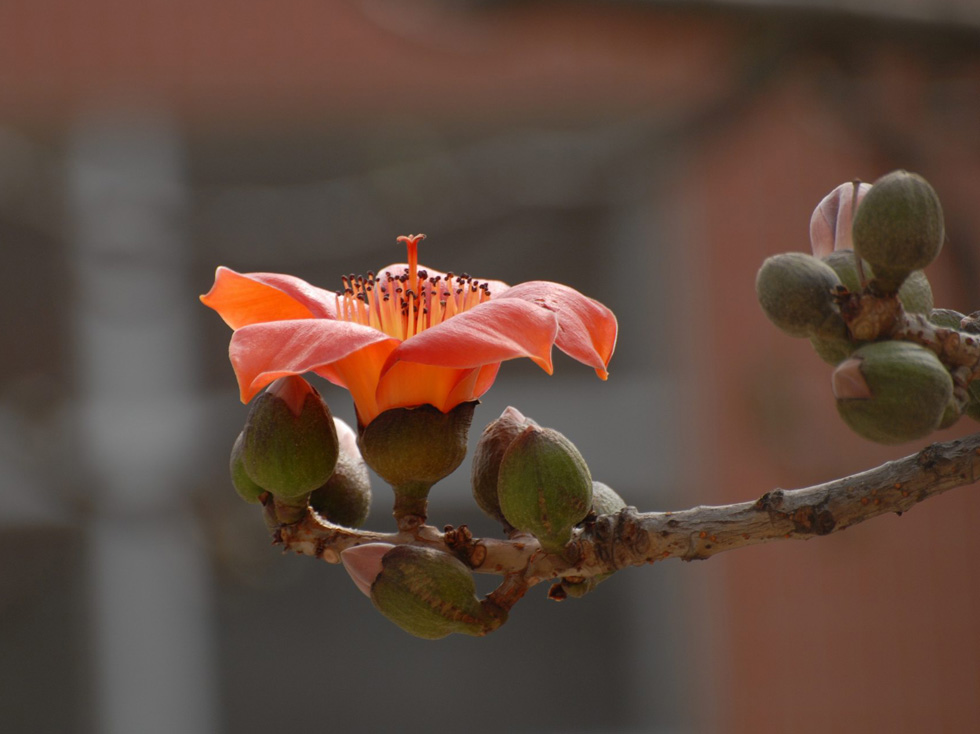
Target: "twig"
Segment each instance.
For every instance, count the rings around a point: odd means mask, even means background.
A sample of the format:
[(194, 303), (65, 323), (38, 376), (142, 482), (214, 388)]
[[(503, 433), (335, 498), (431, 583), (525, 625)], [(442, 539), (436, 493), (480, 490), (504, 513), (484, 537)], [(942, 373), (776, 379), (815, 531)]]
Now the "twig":
[(503, 575), (511, 586), (523, 590), (543, 581), (557, 579), (572, 584), (630, 566), (676, 558), (687, 560), (705, 559), (721, 552), (776, 540), (805, 539), (834, 533), (882, 514), (906, 512), (920, 502), (954, 488), (975, 483), (980, 477), (980, 433), (946, 443), (934, 444), (916, 454), (852, 476), (797, 490), (772, 489), (755, 501), (721, 506), (701, 506), (678, 512), (638, 512), (631, 507), (614, 514), (588, 518), (561, 556), (543, 551), (532, 536), (515, 535), (508, 539), (473, 538), (466, 526), (439, 531), (431, 526), (422, 526), (413, 533), (377, 533), (334, 526), (311, 510), (298, 522), (276, 528), (275, 540), (290, 550), (337, 564), (342, 549), (370, 542), (405, 543), (436, 547), (456, 555), (475, 571)]

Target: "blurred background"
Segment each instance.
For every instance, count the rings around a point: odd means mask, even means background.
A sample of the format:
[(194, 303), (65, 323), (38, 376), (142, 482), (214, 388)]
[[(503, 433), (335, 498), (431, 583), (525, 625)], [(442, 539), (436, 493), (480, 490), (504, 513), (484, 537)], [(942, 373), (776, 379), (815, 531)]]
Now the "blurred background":
[[(944, 203), (949, 240), (930, 274), (938, 305), (968, 312), (980, 307), (980, 6), (973, 0), (789, 0), (769, 2), (330, 0), (289, 2), (0, 0), (0, 458), (0, 730), (94, 734), (302, 731), (641, 732), (911, 732), (969, 730), (980, 717), (980, 497), (969, 487), (826, 539), (753, 547), (693, 565), (675, 561), (621, 572), (586, 599), (554, 604), (536, 587), (492, 638), (417, 641), (381, 618), (339, 567), (279, 554), (255, 508), (239, 501), (227, 476), (227, 455), (245, 417), (227, 358), (228, 329), (196, 299), (210, 287), (215, 266), (296, 274), (323, 288), (404, 257), (394, 237), (424, 230), (423, 264), (511, 282), (557, 279), (603, 301), (618, 314), (622, 332), (608, 383), (563, 356), (550, 379), (530, 363), (506, 363), (475, 417), (472, 439), (508, 404), (570, 436), (600, 478), (644, 511), (750, 500), (775, 487), (800, 487), (857, 472), (925, 446), (878, 447), (851, 434), (836, 417), (827, 367), (808, 347), (770, 327), (755, 302), (754, 273), (768, 254), (808, 248), (809, 213), (834, 185), (907, 167), (929, 178)], [(432, 492), (431, 520), (499, 533), (472, 505), (468, 462)], [(371, 528), (390, 527), (390, 490), (376, 482)], [(354, 420), (347, 393), (319, 381), (335, 415)], [(975, 430), (967, 418), (938, 439)]]

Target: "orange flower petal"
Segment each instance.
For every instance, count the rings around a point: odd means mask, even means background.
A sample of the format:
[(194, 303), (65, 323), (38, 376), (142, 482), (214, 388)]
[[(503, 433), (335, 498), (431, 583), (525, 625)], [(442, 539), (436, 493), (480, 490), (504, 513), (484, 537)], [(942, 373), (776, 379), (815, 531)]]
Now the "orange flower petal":
[(366, 425), (382, 411), (378, 408), (377, 390), (382, 368), (388, 356), (397, 344), (397, 340), (391, 339), (384, 341), (380, 341), (358, 350), (335, 362), (315, 369), (316, 373), (350, 392), (361, 424)]
[(242, 274), (225, 267), (219, 267), (216, 272), (214, 285), (208, 293), (199, 297), (203, 303), (216, 311), (233, 330), (247, 325), (264, 322), (315, 317), (333, 319), (335, 298), (333, 293), (314, 287), (302, 280), (291, 276), (271, 273), (256, 273)]
[(604, 305), (563, 284), (541, 281), (530, 281), (510, 288), (498, 298), (505, 299), (519, 299), (535, 304), (557, 315), (559, 327), (555, 344), (559, 349), (575, 359), (594, 368), (599, 377), (605, 380), (608, 376), (607, 367), (615, 348), (618, 327), (615, 315)]
[[(329, 319), (301, 319), (252, 324), (240, 328), (233, 334), (229, 350), (229, 355), (239, 383), (242, 401), (247, 402), (264, 387), (277, 378), (287, 375), (299, 375), (336, 362), (372, 345), (386, 343), (394, 347), (399, 341), (377, 330), (357, 324)], [(374, 362), (381, 363), (386, 354), (378, 353)]]
[(478, 369), (458, 369), (406, 362), (398, 362), (382, 375), (377, 387), (377, 400), (379, 412), (399, 407), (409, 407), (427, 404), (432, 405), (442, 412), (447, 412), (463, 400), (451, 401), (450, 397), (458, 384)]
[(556, 338), (558, 323), (554, 314), (533, 304), (516, 299), (488, 301), (426, 330), (406, 340), (392, 352), (382, 370), (383, 374), (399, 361), (453, 368), (467, 369), (496, 363), (513, 358), (528, 357), (550, 374), (552, 374), (551, 347)]

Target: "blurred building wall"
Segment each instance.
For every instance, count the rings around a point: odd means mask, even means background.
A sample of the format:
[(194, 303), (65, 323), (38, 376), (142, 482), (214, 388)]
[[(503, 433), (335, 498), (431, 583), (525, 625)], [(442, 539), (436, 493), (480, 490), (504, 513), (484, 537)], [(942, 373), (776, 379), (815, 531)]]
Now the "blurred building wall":
[[(582, 448), (595, 473), (644, 510), (738, 501), (855, 472), (917, 449), (876, 447), (848, 433), (833, 410), (827, 365), (766, 322), (754, 301), (754, 271), (770, 253), (805, 249), (812, 206), (836, 184), (905, 167), (926, 175), (943, 198), (950, 242), (930, 272), (939, 305), (971, 312), (980, 259), (980, 46), (975, 21), (899, 24), (884, 17), (703, 8), (684, 12), (650, 3), (409, 4), (390, 1), (300, 3), (274, 10), (260, 3), (39, 2), (0, 4), (0, 233), (5, 256), (0, 325), (12, 349), (0, 374), (3, 485), (2, 642), (0, 723), (99, 732), (112, 711), (100, 674), (99, 609), (83, 563), (62, 574), (19, 539), (42, 534), (67, 556), (99, 554), (78, 532), (113, 508), (91, 459), (78, 408), (92, 395), (79, 371), (76, 314), (92, 300), (72, 259), (70, 160), (94, 118), (125, 135), (159, 117), (185, 165), (177, 178), (187, 200), (186, 250), (174, 272), (189, 303), (208, 287), (214, 265), (295, 273), (327, 288), (338, 276), (395, 261), (394, 236), (426, 229), (432, 264), (510, 280), (560, 279), (604, 301), (620, 315), (622, 334), (609, 383), (600, 385), (566, 360), (548, 380), (529, 365), (507, 365), (480, 412), (485, 423), (509, 403), (566, 433)], [(245, 413), (236, 404), (223, 324), (200, 309), (180, 354), (201, 356), (200, 372), (179, 388), (200, 404), (200, 443), (187, 459), (168, 521), (188, 531), (170, 559), (205, 558), (208, 586), (191, 606), (214, 636), (164, 670), (148, 659), (147, 677), (214, 670), (219, 730), (258, 731), (282, 722), (421, 731), (446, 717), (474, 731), (916, 731), (966, 728), (980, 713), (979, 591), (970, 581), (980, 503), (965, 488), (894, 517), (811, 543), (784, 542), (724, 555), (698, 565), (665, 564), (621, 573), (588, 599), (555, 606), (532, 594), (492, 640), (414, 641), (379, 618), (338, 569), (275, 555), (254, 512), (236, 503), (225, 476), (226, 453)], [(496, 532), (470, 510), (462, 469), (434, 501), (439, 520)], [(135, 242), (114, 261), (151, 268), (171, 251)], [(44, 646), (26, 667), (22, 635), (40, 635), (53, 624), (65, 646)], [(383, 487), (376, 486), (375, 527), (388, 521)], [(43, 708), (50, 685), (68, 709)], [(344, 394), (327, 396), (343, 416)], [(966, 419), (946, 436), (973, 430)], [(212, 727), (206, 711), (193, 726)]]

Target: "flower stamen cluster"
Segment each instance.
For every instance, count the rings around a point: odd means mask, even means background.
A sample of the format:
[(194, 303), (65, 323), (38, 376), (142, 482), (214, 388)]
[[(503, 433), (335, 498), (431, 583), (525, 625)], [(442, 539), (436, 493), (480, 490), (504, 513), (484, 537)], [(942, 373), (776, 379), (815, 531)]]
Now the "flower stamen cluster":
[(366, 276), (351, 275), (342, 277), (343, 289), (336, 294), (336, 311), (338, 319), (371, 327), (402, 341), (489, 300), (492, 295), (488, 282), (480, 282), (465, 273), (457, 276), (452, 273), (429, 275), (425, 269), (417, 269), (417, 244), (426, 236), (421, 234), (397, 238), (408, 245), (409, 264), (399, 275), (387, 270), (379, 274), (369, 271)]

